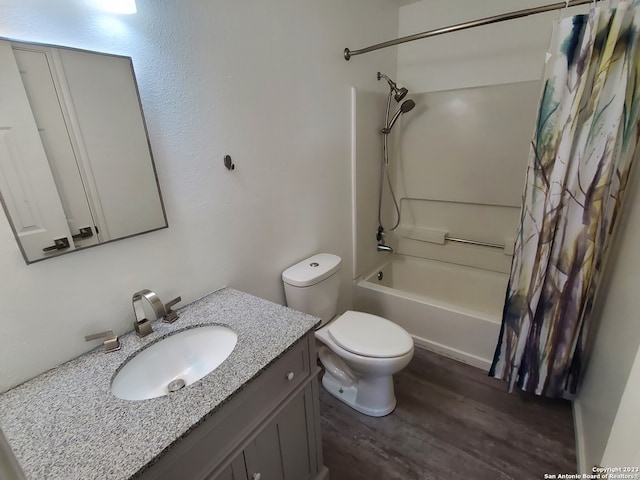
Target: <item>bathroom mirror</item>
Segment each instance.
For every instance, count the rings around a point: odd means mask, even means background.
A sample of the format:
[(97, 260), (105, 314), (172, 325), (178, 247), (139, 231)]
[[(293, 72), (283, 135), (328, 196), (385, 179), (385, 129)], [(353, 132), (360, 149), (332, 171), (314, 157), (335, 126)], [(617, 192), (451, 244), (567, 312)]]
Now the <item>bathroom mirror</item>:
[(141, 106), (131, 58), (49, 45), (19, 42), (0, 38), (0, 199), (26, 262), (31, 263), (81, 249), (168, 227)]

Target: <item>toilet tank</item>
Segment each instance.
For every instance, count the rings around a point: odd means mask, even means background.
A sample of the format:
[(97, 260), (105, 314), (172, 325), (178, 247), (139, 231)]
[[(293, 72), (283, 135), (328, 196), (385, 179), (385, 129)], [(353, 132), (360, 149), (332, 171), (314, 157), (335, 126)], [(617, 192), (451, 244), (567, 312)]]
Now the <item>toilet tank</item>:
[(304, 260), (286, 269), (282, 274), (282, 279), (284, 283), (285, 294), (288, 307), (321, 318), (322, 322), (321, 326), (325, 324), (336, 315), (340, 283), (339, 271), (341, 263), (341, 257), (331, 254), (321, 253)]

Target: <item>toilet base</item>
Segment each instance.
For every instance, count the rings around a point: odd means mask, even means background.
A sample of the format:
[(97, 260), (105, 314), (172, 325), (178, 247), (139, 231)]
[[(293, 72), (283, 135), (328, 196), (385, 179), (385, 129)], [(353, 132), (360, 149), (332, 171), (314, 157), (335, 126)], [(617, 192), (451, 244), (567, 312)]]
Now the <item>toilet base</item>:
[(366, 379), (360, 378), (356, 383), (349, 386), (342, 385), (339, 380), (326, 370), (321, 380), (323, 387), (333, 396), (357, 411), (366, 415), (374, 417), (381, 417), (389, 414), (395, 409), (396, 401), (393, 385), (393, 380), (392, 375)]

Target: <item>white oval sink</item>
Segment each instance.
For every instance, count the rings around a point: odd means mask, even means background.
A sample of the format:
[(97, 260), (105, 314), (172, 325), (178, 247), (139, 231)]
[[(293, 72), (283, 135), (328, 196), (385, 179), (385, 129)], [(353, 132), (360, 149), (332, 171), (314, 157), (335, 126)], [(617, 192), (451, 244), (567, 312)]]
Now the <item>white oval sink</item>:
[(237, 342), (237, 334), (227, 327), (216, 325), (211, 325), (181, 331), (158, 342), (143, 350), (128, 361), (120, 370), (112, 381), (111, 390), (116, 397), (126, 400), (143, 400), (162, 396), (196, 382), (217, 368), (233, 351)]

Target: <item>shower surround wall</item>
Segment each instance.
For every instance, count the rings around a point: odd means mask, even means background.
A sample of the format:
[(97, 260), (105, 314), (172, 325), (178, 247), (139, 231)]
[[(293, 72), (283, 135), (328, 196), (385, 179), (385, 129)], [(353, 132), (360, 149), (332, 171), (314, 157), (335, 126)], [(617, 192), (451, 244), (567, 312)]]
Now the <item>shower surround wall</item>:
[[(394, 235), (393, 244), (398, 253), (438, 260), (508, 273), (511, 260), (511, 250), (516, 232), (530, 137), (535, 120), (540, 81), (423, 93), (412, 96), (418, 104), (414, 115), (403, 118), (397, 141), (397, 154), (392, 166), (395, 174), (395, 190), (401, 203), (401, 224)], [(443, 241), (444, 232), (453, 237), (505, 245), (504, 250)]]
[[(510, 251), (517, 228), (521, 193), (532, 126), (535, 120), (539, 81), (408, 95), (417, 103), (415, 109), (402, 116), (391, 135), (390, 172), (403, 217), (397, 231), (387, 232), (387, 242), (396, 250), (392, 261), (387, 264), (388, 254), (376, 252), (377, 202), (382, 146), (380, 130), (383, 119), (386, 97), (384, 93), (354, 91), (354, 230), (356, 302), (358, 308), (388, 318), (406, 329), (419, 345), (484, 369), (489, 368), (500, 325), (501, 311), (511, 258)], [(465, 301), (477, 282), (495, 283), (503, 291), (491, 296), (494, 308), (487, 309), (481, 298), (477, 304)], [(444, 231), (452, 236), (507, 245), (503, 250), (444, 242)], [(383, 221), (386, 226), (393, 225), (394, 217), (392, 203), (385, 186)], [(444, 297), (431, 289), (437, 282), (455, 294)], [(409, 257), (440, 261), (441, 265), (409, 261)], [(376, 280), (377, 269), (382, 271), (384, 280)], [(476, 344), (469, 344), (471, 331)]]
[[(400, 258), (385, 264), (387, 256), (376, 252), (368, 244), (369, 253), (356, 252), (356, 303), (358, 308), (386, 316), (408, 330), (420, 345), (485, 369), (490, 365), (495, 343), (500, 328), (502, 295), (493, 296), (494, 307), (487, 311), (480, 301), (477, 305), (468, 303), (469, 287), (481, 277), (506, 287), (514, 239), (516, 235), (530, 139), (535, 124), (543, 68), (551, 31), (551, 22), (559, 14), (553, 13), (399, 45), (397, 83), (410, 89), (408, 97), (416, 102), (415, 109), (403, 116), (392, 133), (391, 175), (403, 216), (399, 228), (388, 235), (388, 241)], [(527, 1), (454, 2), (426, 0), (400, 7), (400, 36), (541, 4)], [(439, 281), (460, 296), (444, 298), (428, 288), (437, 272), (443, 272)], [(444, 242), (444, 234), (460, 238), (505, 245), (503, 249)], [(393, 272), (393, 279), (385, 284), (370, 274), (381, 264), (383, 273)], [(407, 281), (400, 278), (406, 270), (424, 288), (403, 289)], [(371, 168), (357, 151), (357, 172)], [(470, 346), (468, 332), (477, 332), (477, 338), (484, 339)], [(377, 192), (377, 183), (372, 183), (369, 196)], [(377, 117), (384, 115), (381, 107)]]
[[(398, 142), (397, 161), (394, 165), (397, 191), (402, 198), (403, 224), (394, 241), (400, 253), (504, 272), (509, 272), (513, 239), (517, 229), (530, 139), (534, 128), (544, 63), (554, 20), (559, 17), (557, 11), (407, 43), (398, 47), (398, 80), (412, 91), (422, 93), (413, 96), (418, 105), (412, 117), (403, 119), (402, 134)], [(470, 0), (451, 3), (444, 0), (424, 0), (400, 8), (399, 36), (540, 5), (545, 2), (528, 0), (474, 2)], [(450, 243), (442, 245), (417, 239), (432, 236), (428, 229), (447, 232), (450, 236), (507, 245), (505, 251)]]

